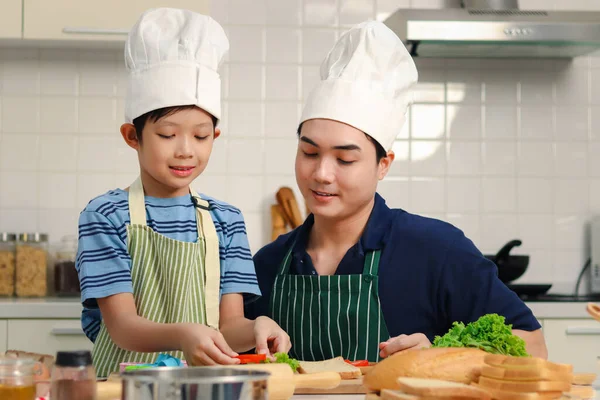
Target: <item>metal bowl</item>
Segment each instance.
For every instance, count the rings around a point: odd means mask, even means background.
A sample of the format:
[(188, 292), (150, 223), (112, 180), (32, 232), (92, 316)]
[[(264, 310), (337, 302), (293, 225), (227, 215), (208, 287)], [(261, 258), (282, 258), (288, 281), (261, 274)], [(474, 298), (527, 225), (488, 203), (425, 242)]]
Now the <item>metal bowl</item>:
[(161, 367), (157, 368), (144, 369), (122, 372), (123, 390), (122, 400), (267, 400), (267, 380), (270, 374), (264, 371), (235, 369), (223, 367)]

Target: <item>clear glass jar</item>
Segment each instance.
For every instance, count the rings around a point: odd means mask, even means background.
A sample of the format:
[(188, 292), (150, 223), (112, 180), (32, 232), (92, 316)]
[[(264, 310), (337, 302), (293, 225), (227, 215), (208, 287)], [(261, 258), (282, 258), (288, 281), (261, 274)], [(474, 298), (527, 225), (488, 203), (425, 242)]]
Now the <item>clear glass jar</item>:
[(12, 233), (0, 233), (0, 296), (10, 296), (14, 295), (15, 289), (15, 256), (16, 234)]
[(36, 390), (34, 382), (34, 371), (35, 361), (30, 359), (0, 358), (0, 399), (5, 400), (35, 400), (36, 396)]
[(54, 259), (54, 288), (56, 296), (80, 296), (80, 285), (78, 275), (75, 266), (75, 262), (78, 242), (76, 236), (66, 236), (62, 238), (61, 243), (56, 251)]
[(48, 235), (39, 233), (22, 233), (17, 237), (16, 252), (16, 282), (15, 287), (16, 295), (22, 297), (42, 297), (47, 295), (48, 241)]
[(55, 400), (96, 400), (96, 373), (92, 363), (92, 359), (90, 351), (59, 351), (57, 354), (55, 364), (52, 371), (51, 378), (51, 386), (50, 399)]

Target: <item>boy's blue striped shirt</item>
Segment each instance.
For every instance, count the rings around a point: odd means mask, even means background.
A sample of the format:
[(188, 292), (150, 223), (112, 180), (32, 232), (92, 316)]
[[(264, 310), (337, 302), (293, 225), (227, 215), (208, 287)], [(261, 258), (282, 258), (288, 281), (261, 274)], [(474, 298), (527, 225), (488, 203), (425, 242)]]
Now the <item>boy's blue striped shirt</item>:
[[(130, 222), (128, 203), (128, 192), (116, 188), (92, 200), (79, 215), (79, 238), (76, 265), (80, 281), (84, 309), (82, 315), (82, 327), (87, 336), (94, 341), (99, 331), (101, 318), (96, 299), (120, 293), (132, 293), (132, 287), (130, 270), (131, 260), (127, 250), (127, 236), (126, 227)], [(219, 249), (221, 264), (221, 279), (220, 284), (221, 294), (242, 293), (248, 297), (255, 297), (260, 295), (243, 217), (240, 210), (228, 204), (201, 194), (201, 197), (209, 202), (209, 211), (212, 217), (219, 240)], [(146, 216), (148, 226), (157, 232), (175, 240), (193, 242), (197, 241), (197, 232), (195, 208), (190, 195), (173, 198), (164, 198), (146, 197)]]

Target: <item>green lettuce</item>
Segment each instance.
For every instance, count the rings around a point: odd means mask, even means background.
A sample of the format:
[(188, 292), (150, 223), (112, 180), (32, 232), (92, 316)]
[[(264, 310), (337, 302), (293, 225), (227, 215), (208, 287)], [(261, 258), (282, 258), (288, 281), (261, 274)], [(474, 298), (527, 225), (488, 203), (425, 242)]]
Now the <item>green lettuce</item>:
[(287, 363), (291, 367), (294, 372), (296, 372), (299, 366), (300, 365), (298, 360), (288, 357), (290, 356), (286, 353), (274, 353), (275, 361), (271, 361), (267, 359), (263, 362), (268, 363), (272, 362), (277, 363)]
[(529, 356), (525, 348), (525, 341), (519, 337), (512, 334), (512, 325), (505, 323), (505, 318), (496, 314), (488, 314), (483, 316), (476, 321), (465, 325), (461, 322), (454, 322), (452, 328), (443, 336), (436, 336), (433, 343), (432, 347), (467, 347), (478, 348), (490, 353), (514, 356)]

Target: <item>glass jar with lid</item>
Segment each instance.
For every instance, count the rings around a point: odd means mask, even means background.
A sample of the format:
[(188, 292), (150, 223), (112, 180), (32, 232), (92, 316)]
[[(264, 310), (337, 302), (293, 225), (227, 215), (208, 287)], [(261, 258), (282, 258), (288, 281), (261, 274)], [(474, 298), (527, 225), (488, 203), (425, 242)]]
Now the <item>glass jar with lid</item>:
[(34, 369), (36, 362), (32, 359), (17, 359), (4, 357), (0, 359), (0, 399), (21, 400), (35, 400), (36, 396), (36, 390), (34, 380)]
[(59, 351), (56, 356), (56, 360), (51, 375), (51, 387), (50, 398), (62, 400), (96, 400), (96, 373), (93, 365), (90, 351)]
[(16, 247), (16, 280), (15, 287), (16, 295), (22, 297), (41, 297), (46, 296), (47, 292), (48, 242), (48, 235), (41, 233), (23, 233), (18, 235)]
[(0, 296), (10, 296), (14, 295), (15, 289), (15, 256), (16, 234), (2, 232), (4, 233), (0, 233)]
[(60, 246), (57, 249), (54, 256), (54, 286), (55, 294), (59, 296), (80, 296), (80, 285), (78, 275), (75, 266), (75, 262), (77, 250), (77, 237), (73, 235), (62, 237)]

